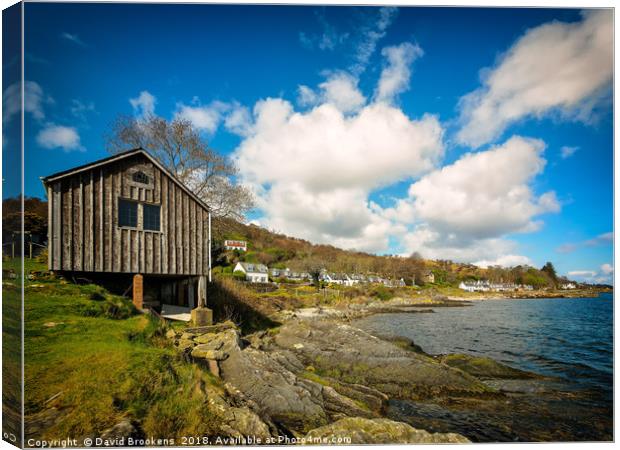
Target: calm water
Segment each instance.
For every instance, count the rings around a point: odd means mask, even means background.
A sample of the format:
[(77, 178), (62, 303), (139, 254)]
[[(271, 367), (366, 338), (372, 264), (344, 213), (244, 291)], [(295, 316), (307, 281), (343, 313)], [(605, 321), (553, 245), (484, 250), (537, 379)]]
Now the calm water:
[[(561, 379), (562, 390), (586, 391), (591, 403), (584, 408), (592, 412), (594, 421), (597, 413), (593, 410), (600, 408), (605, 416), (610, 416), (613, 394), (613, 298), (611, 294), (603, 294), (600, 298), (504, 300), (473, 302), (472, 306), (435, 308), (432, 314), (385, 314), (371, 316), (355, 322), (356, 326), (377, 335), (388, 335), (408, 337), (430, 354), (462, 353), (489, 357), (510, 366)], [(479, 436), (481, 440), (494, 440), (490, 437)]]

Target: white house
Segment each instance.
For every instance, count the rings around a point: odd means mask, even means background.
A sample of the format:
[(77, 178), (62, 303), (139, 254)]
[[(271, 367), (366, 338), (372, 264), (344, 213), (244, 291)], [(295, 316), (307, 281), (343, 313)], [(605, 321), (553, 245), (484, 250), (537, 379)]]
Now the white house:
[(291, 270), (287, 268), (283, 269), (276, 268), (272, 268), (268, 270), (272, 279), (281, 278), (289, 278), (291, 274)]
[(232, 250), (247, 251), (247, 243), (246, 241), (234, 240), (225, 240), (224, 242), (224, 246), (226, 250)]
[(268, 281), (269, 270), (266, 265), (261, 264), (257, 264), (242, 262), (238, 262), (234, 268), (233, 272), (242, 271), (246, 276), (246, 280), (253, 283), (267, 283)]
[(485, 292), (491, 290), (490, 285), (488, 281), (484, 280), (476, 280), (474, 281), (463, 281), (459, 284), (459, 288), (466, 291), (471, 292)]
[(561, 289), (566, 290), (576, 289), (577, 288), (576, 284), (572, 282), (567, 282), (569, 283), (565, 283), (560, 286)]

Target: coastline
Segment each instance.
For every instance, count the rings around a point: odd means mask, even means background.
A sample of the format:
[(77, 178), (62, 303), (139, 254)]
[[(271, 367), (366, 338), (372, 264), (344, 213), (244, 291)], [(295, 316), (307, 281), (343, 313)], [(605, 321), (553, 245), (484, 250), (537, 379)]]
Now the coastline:
[(539, 299), (550, 298), (597, 298), (603, 293), (613, 293), (613, 289), (590, 289), (586, 290), (562, 291), (522, 291), (506, 293), (500, 292), (477, 293), (474, 295), (447, 295), (447, 299), (454, 301), (476, 301), (499, 300)]

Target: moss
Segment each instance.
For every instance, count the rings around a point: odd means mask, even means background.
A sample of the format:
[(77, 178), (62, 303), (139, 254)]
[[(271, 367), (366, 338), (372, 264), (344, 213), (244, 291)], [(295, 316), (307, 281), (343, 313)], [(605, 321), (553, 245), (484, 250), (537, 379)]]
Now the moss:
[(464, 354), (448, 354), (439, 358), (441, 362), (451, 367), (459, 369), (473, 376), (480, 378), (497, 378), (520, 379), (535, 378), (540, 377), (536, 374), (527, 372), (504, 365), (492, 359), (484, 357), (476, 357)]

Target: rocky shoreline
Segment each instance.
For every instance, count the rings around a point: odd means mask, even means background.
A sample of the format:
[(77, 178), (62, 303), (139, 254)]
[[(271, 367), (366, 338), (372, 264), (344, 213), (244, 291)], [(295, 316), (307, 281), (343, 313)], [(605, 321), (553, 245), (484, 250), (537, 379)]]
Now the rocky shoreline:
[(374, 336), (349, 324), (352, 320), (371, 314), (390, 312), (424, 313), (438, 307), (464, 306), (464, 302), (435, 298), (424, 302), (400, 299), (333, 308), (310, 308), (279, 313), (281, 326), (243, 337), (233, 323), (167, 333), (179, 352), (221, 378), (227, 388), (217, 402), (227, 420), (229, 434), (243, 436), (287, 436), (306, 442), (346, 443), (338, 439), (352, 439), (352, 444), (493, 441), (607, 440), (608, 424), (595, 425), (591, 431), (575, 433), (579, 423), (588, 423), (588, 409), (567, 412), (566, 406), (580, 395), (564, 391), (557, 381), (502, 365), (491, 359), (458, 354), (431, 356), (409, 340), (396, 336)]

